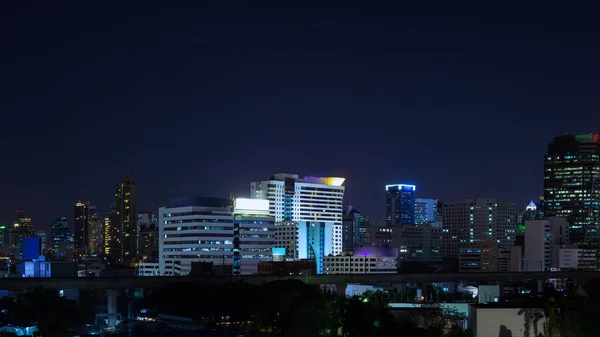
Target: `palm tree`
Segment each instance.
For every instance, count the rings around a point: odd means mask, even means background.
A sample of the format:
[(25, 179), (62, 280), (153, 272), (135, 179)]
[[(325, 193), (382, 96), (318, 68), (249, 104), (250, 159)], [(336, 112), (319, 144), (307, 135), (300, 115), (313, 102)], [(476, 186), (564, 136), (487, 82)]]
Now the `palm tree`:
[(538, 329), (537, 324), (540, 319), (544, 317), (542, 312), (538, 309), (526, 308), (522, 308), (524, 309), (519, 310), (518, 314), (524, 316), (524, 328), (525, 332), (524, 337), (532, 337), (530, 334), (532, 323), (534, 329), (534, 333), (533, 337), (538, 337)]

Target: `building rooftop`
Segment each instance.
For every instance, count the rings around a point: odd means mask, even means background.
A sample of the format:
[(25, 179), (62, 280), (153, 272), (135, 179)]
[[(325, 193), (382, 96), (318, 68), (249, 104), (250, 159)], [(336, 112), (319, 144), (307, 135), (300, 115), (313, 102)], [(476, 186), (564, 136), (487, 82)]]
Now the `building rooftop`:
[(207, 207), (224, 208), (232, 206), (232, 200), (228, 198), (206, 197), (181, 197), (170, 200), (167, 207), (171, 208), (184, 207), (194, 206), (203, 207)]

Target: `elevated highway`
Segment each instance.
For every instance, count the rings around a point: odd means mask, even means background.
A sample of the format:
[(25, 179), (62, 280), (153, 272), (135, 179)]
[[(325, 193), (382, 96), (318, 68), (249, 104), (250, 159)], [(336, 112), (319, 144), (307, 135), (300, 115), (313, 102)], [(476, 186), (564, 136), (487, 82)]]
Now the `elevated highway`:
[(219, 284), (242, 283), (258, 285), (280, 280), (298, 280), (312, 285), (329, 284), (346, 284), (350, 283), (369, 284), (395, 284), (418, 283), (447, 282), (475, 282), (488, 283), (492, 282), (509, 283), (524, 280), (532, 280), (541, 281), (549, 279), (574, 279), (580, 282), (600, 278), (600, 272), (562, 271), (558, 272), (517, 272), (495, 273), (454, 273), (432, 274), (355, 274), (333, 275), (289, 276), (254, 275), (250, 276), (217, 276), (195, 277), (188, 276), (150, 277), (100, 277), (46, 278), (6, 278), (0, 279), (0, 289), (7, 290), (26, 290), (39, 286), (56, 289), (114, 289), (137, 288), (158, 288), (177, 283), (190, 282), (201, 284)]

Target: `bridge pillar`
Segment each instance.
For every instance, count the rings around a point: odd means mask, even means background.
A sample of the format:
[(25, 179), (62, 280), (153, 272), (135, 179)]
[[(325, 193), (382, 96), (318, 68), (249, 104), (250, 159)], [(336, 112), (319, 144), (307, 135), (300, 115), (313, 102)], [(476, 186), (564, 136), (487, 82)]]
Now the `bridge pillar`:
[(108, 327), (112, 328), (116, 326), (117, 308), (117, 302), (118, 290), (116, 289), (108, 289), (106, 290), (107, 296), (107, 305), (108, 323)]
[(544, 280), (537, 280), (537, 291), (538, 293), (542, 293), (544, 290)]

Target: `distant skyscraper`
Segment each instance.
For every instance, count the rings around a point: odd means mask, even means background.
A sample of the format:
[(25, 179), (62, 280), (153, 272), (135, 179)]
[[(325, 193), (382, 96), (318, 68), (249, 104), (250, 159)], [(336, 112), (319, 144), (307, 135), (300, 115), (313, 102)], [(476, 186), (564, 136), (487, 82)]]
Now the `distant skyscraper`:
[(586, 241), (595, 240), (600, 219), (600, 163), (598, 135), (568, 135), (556, 136), (548, 146), (548, 153), (544, 161), (544, 211), (546, 217), (566, 217), (569, 224), (571, 242), (575, 244), (581, 244)]
[(117, 246), (117, 240), (116, 235), (119, 233), (116, 231), (118, 220), (116, 214), (116, 208), (114, 204), (110, 206), (110, 207), (106, 215), (103, 220), (103, 232), (104, 254), (107, 255), (114, 256), (111, 253), (112, 249)]
[(44, 254), (46, 252), (47, 246), (47, 238), (46, 231), (44, 230), (38, 230), (37, 232), (37, 236), (40, 238), (41, 242), (41, 250)]
[(317, 266), (317, 272), (322, 271), (322, 258), (330, 254), (337, 255), (342, 252), (342, 230), (343, 212), (344, 178), (328, 177), (307, 177), (301, 178), (295, 174), (287, 174), (283, 173), (274, 175), (267, 180), (251, 183), (251, 195), (253, 199), (265, 199), (270, 201), (270, 215), (274, 217), (276, 222), (276, 242), (286, 248), (288, 257), (304, 259), (309, 258), (314, 258)]
[(514, 204), (498, 202), (494, 199), (480, 198), (475, 198), (460, 202), (444, 203), (442, 211), (443, 222), (444, 242), (443, 252), (445, 257), (458, 257), (459, 247), (490, 240), (497, 242), (501, 248), (509, 248), (514, 245), (516, 233), (516, 224), (515, 219)]
[(351, 205), (347, 205), (344, 209), (343, 224), (343, 252), (351, 252), (355, 248), (362, 245), (361, 240), (361, 229), (366, 233), (366, 220), (361, 215), (360, 211)]
[(436, 220), (437, 214), (437, 206), (438, 202), (437, 199), (431, 199), (415, 198), (415, 224), (426, 224)]
[(15, 225), (21, 241), (25, 238), (30, 238), (36, 236), (36, 232), (33, 226), (31, 218), (27, 216), (26, 212), (23, 210), (18, 210), (17, 213)]
[(83, 203), (80, 201), (75, 204), (74, 211), (73, 234), (74, 242), (74, 246), (76, 253), (76, 257), (79, 258), (86, 256), (89, 251), (89, 246), (88, 248), (90, 234), (89, 229), (88, 204)]
[(118, 262), (126, 264), (133, 264), (138, 257), (138, 234), (139, 230), (137, 220), (137, 187), (132, 177), (129, 173), (122, 177), (120, 182), (116, 188), (116, 211), (115, 222), (113, 225), (113, 246), (111, 249), (111, 254)]
[(155, 214), (151, 212), (141, 212), (138, 216), (138, 223), (140, 228), (139, 237), (139, 253), (144, 262), (157, 262), (158, 256), (158, 220)]
[(386, 202), (387, 216), (387, 226), (398, 226), (410, 224), (415, 224), (415, 195), (416, 185), (395, 184), (397, 185), (386, 185), (387, 203)]
[(70, 260), (72, 252), (73, 246), (73, 242), (71, 234), (71, 229), (66, 218), (65, 217), (61, 218), (57, 218), (52, 224), (51, 228), (51, 232), (52, 242), (51, 247), (53, 258), (61, 260)]
[(36, 232), (33, 226), (31, 218), (27, 216), (26, 212), (23, 210), (18, 210), (16, 214), (16, 218), (15, 223), (13, 227), (9, 232), (9, 243), (12, 249), (14, 256), (18, 259), (23, 259), (23, 244), (25, 239), (29, 238), (36, 237)]
[(89, 230), (88, 245), (90, 253), (95, 254), (102, 254), (104, 247), (104, 228), (102, 219), (99, 218), (97, 207), (89, 205), (88, 208), (88, 216)]

